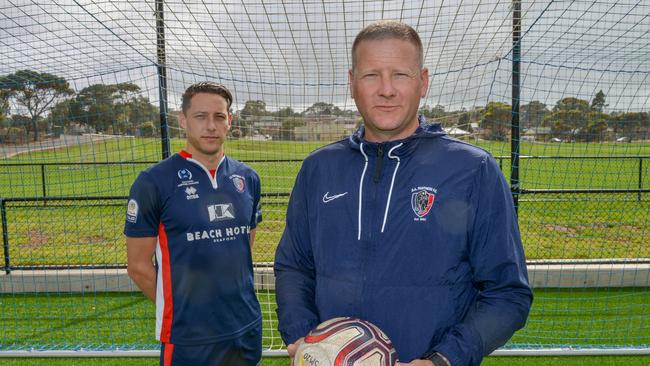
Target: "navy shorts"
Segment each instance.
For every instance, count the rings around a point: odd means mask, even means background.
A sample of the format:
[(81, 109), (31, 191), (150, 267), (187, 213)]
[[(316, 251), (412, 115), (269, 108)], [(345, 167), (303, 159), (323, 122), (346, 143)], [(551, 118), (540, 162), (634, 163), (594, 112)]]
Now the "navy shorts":
[(180, 345), (168, 343), (162, 343), (161, 347), (160, 362), (160, 366), (254, 366), (258, 365), (261, 359), (262, 339), (261, 323), (237, 338), (210, 344), (196, 345)]

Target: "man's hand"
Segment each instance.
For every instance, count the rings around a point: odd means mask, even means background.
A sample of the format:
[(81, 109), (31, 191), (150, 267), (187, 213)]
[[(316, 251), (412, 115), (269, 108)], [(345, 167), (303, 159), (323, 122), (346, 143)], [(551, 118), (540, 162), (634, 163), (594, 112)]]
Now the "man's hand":
[(288, 345), (287, 348), (290, 358), (290, 365), (293, 366), (294, 364), (294, 357), (299, 346), (304, 340), (304, 337), (301, 337), (293, 343)]
[(414, 360), (409, 363), (404, 363), (398, 362), (394, 365), (397, 366), (433, 366), (433, 365), (432, 361), (426, 360), (417, 359), (415, 360)]

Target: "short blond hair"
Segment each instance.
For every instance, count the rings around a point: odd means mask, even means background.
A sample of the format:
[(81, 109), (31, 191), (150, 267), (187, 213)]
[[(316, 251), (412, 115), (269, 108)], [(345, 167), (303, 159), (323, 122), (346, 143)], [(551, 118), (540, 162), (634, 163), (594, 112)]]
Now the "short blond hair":
[(422, 68), (424, 63), (423, 46), (420, 38), (417, 32), (410, 26), (402, 22), (391, 20), (381, 20), (372, 23), (363, 28), (357, 35), (353, 43), (351, 54), (352, 58), (352, 70), (354, 70), (356, 63), (356, 50), (359, 44), (364, 41), (395, 39), (407, 41), (413, 44), (416, 48), (418, 53), (420, 68)]

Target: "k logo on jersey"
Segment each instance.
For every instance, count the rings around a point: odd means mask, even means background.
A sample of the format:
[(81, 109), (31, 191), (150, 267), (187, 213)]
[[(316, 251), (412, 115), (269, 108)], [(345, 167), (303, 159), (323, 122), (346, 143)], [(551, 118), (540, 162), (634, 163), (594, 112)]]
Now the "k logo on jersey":
[(425, 217), (430, 211), (433, 205), (435, 198), (436, 190), (430, 187), (419, 187), (410, 189), (412, 193), (411, 198), (411, 204), (413, 212), (418, 216), (414, 218), (417, 221), (426, 221)]
[(210, 222), (217, 221), (229, 220), (235, 218), (234, 213), (234, 208), (231, 202), (224, 204), (218, 204), (207, 206), (208, 210)]

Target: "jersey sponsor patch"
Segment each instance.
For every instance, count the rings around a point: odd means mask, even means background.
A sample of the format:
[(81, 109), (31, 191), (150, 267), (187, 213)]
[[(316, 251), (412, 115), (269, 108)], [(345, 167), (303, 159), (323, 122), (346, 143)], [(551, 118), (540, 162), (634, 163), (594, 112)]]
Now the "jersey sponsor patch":
[(179, 179), (184, 180), (191, 180), (192, 178), (192, 173), (187, 169), (182, 169), (177, 172)]
[(208, 206), (208, 210), (210, 222), (228, 220), (235, 218), (234, 213), (234, 208), (232, 203), (227, 203), (223, 204), (217, 204)]
[(126, 219), (128, 222), (134, 223), (137, 221), (138, 209), (138, 203), (134, 199), (130, 199), (128, 202), (127, 206)]
[(433, 205), (435, 198), (436, 193), (437, 193), (435, 189), (430, 187), (419, 187), (411, 189), (411, 204), (413, 212), (416, 214), (415, 221), (426, 221), (426, 216), (430, 211)]
[(192, 174), (190, 170), (188, 169), (182, 169), (177, 171), (177, 175), (181, 181), (177, 186), (180, 187), (189, 186), (199, 184), (199, 182), (197, 181), (192, 180)]
[(237, 191), (240, 193), (243, 193), (245, 189), (245, 181), (243, 177), (235, 174), (236, 175), (231, 175), (230, 178)]
[(250, 234), (250, 226), (246, 225), (236, 226), (228, 227), (221, 229), (213, 229), (190, 232), (186, 232), (186, 238), (187, 242), (195, 242), (200, 241), (209, 240), (215, 243), (234, 240), (239, 236), (245, 234), (247, 235)]

